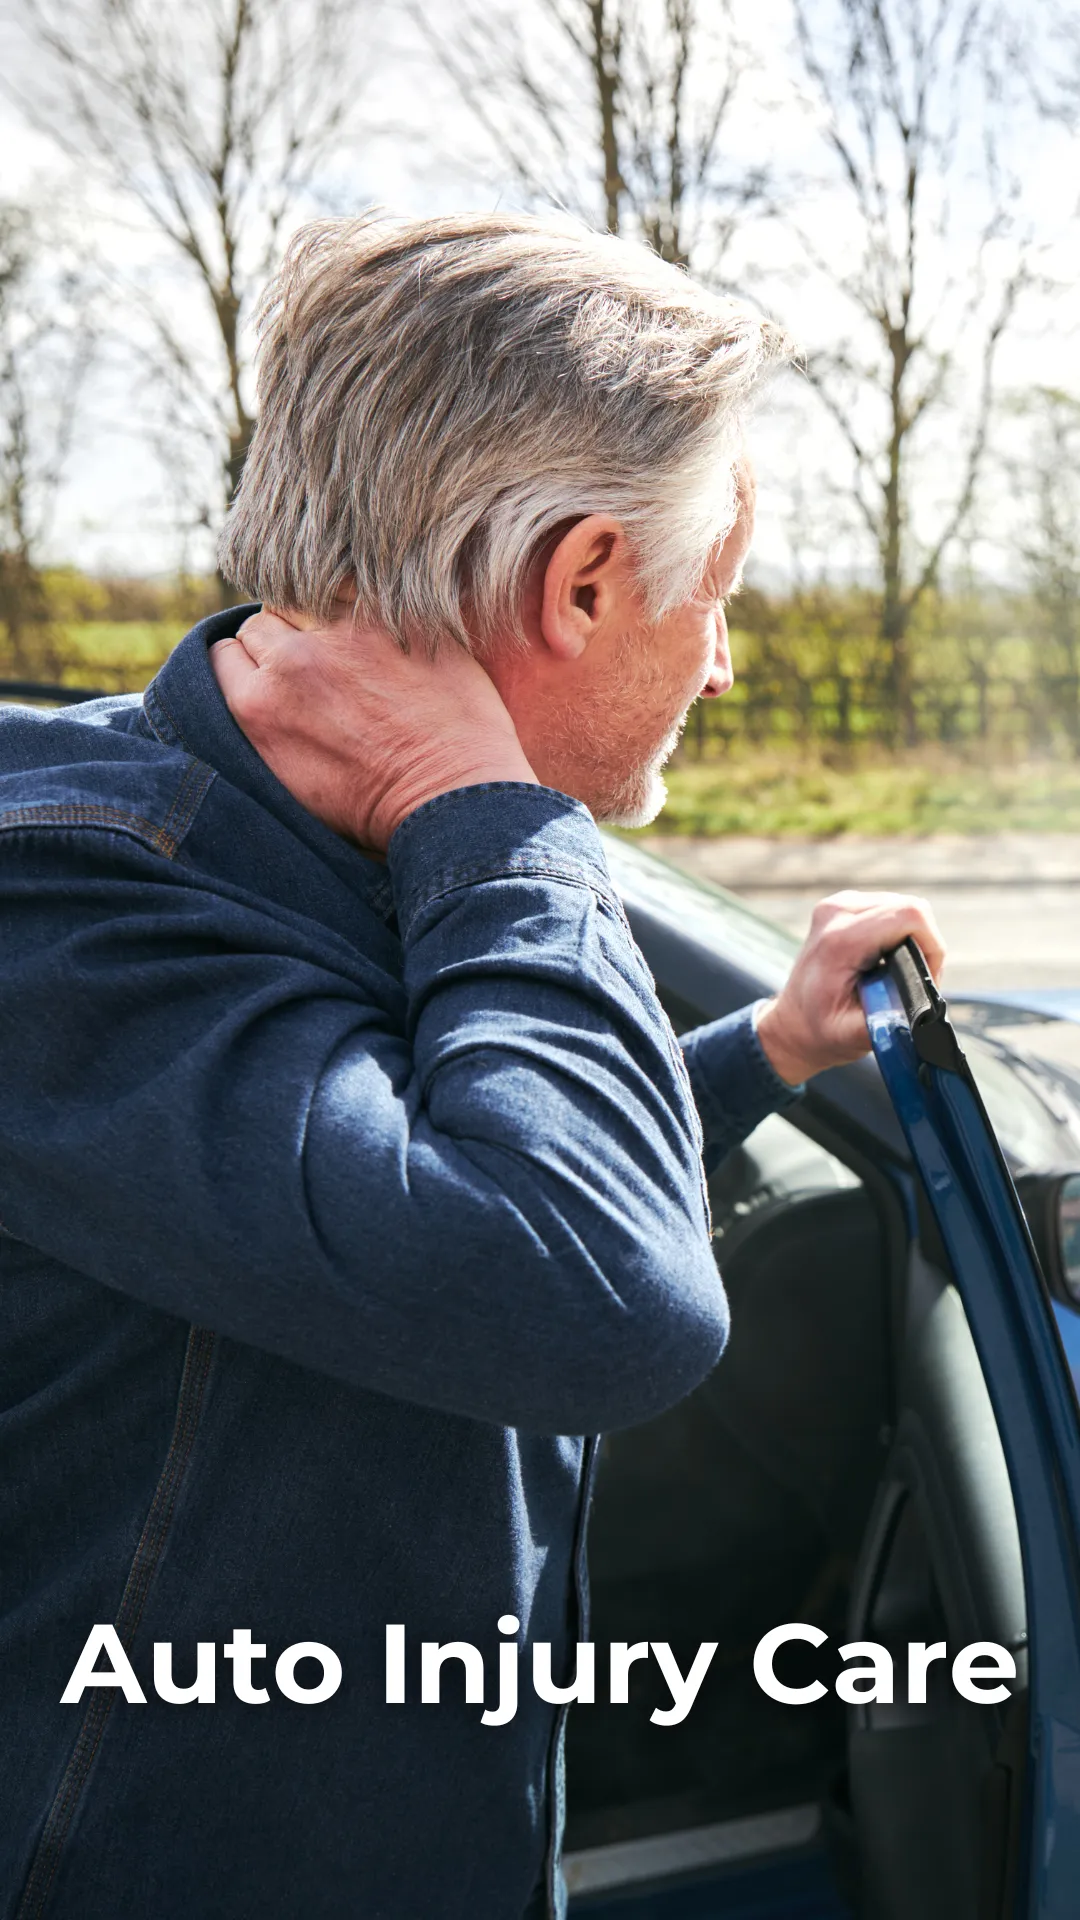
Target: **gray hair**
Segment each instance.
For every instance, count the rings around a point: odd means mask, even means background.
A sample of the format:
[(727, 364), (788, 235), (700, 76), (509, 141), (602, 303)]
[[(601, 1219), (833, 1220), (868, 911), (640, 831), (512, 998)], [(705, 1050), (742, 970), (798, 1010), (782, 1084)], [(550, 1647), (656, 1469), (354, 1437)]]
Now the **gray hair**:
[(355, 619), (382, 627), (404, 646), (450, 636), (474, 652), (521, 633), (521, 594), (530, 560), (555, 531), (594, 511), (615, 515), (626, 530), (648, 616), (656, 619), (697, 590), (715, 547), (737, 517), (736, 468), (752, 391), (767, 371), (790, 357), (791, 345), (779, 326), (739, 301), (713, 294), (645, 248), (565, 219), (499, 213), (410, 220), (375, 212), (358, 218), (315, 222), (297, 232), (259, 307), (259, 419), (219, 549), (224, 577), (269, 606), (327, 617), (343, 589), (355, 595)]

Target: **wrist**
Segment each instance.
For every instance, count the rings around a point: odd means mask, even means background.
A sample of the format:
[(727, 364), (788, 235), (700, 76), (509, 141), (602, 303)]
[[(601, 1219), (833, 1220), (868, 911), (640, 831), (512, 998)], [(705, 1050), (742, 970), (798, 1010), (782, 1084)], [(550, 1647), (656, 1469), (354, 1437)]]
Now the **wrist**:
[(760, 1045), (774, 1071), (788, 1086), (799, 1086), (816, 1071), (816, 1066), (791, 1040), (786, 1032), (782, 1009), (775, 998), (762, 1005), (755, 1019), (755, 1031)]
[(541, 785), (538, 777), (520, 748), (511, 746), (499, 754), (487, 755), (473, 763), (438, 769), (426, 769), (423, 776), (412, 781), (388, 795), (372, 817), (368, 829), (369, 837), (377, 836), (377, 843), (385, 849), (399, 826), (423, 805), (448, 793), (472, 786), (499, 784), (519, 784)]

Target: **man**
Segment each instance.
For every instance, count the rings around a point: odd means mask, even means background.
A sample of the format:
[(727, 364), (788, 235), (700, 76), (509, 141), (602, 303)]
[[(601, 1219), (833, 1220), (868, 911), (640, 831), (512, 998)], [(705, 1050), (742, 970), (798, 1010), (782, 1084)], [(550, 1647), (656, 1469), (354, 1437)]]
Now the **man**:
[[(942, 958), (924, 907), (892, 896), (842, 896), (824, 906), (782, 995), (675, 1044), (612, 889), (593, 817), (644, 822), (663, 798), (659, 771), (692, 699), (730, 686), (724, 611), (750, 541), (753, 501), (742, 426), (755, 386), (787, 350), (774, 327), (633, 247), (564, 223), (490, 218), (326, 223), (299, 236), (262, 312), (259, 426), (222, 548), (229, 575), (273, 611), (223, 613), (189, 633), (147, 692), (53, 715), (9, 711), (0, 724), (3, 1327), (2, 1913), (19, 1919), (504, 1920), (560, 1911), (561, 1715), (527, 1687), (512, 1718), (461, 1694), (460, 1646), (476, 1647), (490, 1677), (507, 1642), (548, 1643), (557, 1686), (584, 1627), (584, 1533), (593, 1433), (650, 1417), (693, 1388), (720, 1356), (727, 1312), (712, 1257), (700, 1149), (723, 1153), (817, 1069), (866, 1050), (855, 974), (908, 932)], [(455, 1644), (438, 1705), (420, 1698), (423, 1643)]]

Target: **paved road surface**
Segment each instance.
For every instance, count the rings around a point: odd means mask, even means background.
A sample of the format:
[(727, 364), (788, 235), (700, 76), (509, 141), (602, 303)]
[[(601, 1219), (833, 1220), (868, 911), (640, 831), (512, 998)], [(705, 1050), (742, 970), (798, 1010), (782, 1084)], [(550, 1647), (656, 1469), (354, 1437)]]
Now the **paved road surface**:
[(729, 887), (755, 908), (801, 934), (806, 929), (813, 904), (825, 894), (844, 887), (897, 889), (919, 893), (931, 901), (950, 950), (945, 986), (954, 990), (1022, 986), (1080, 986), (1080, 834), (1008, 834), (978, 836), (945, 835), (909, 840), (846, 836), (824, 842), (738, 838), (703, 840), (642, 834), (641, 843), (691, 872)]

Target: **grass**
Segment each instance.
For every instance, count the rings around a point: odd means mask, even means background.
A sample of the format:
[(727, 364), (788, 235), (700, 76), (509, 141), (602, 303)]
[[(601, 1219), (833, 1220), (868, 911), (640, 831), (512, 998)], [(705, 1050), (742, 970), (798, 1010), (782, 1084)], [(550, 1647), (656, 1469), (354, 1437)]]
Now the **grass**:
[(669, 799), (653, 831), (704, 837), (743, 834), (825, 840), (849, 832), (874, 835), (924, 835), (946, 831), (975, 834), (1011, 830), (1080, 832), (1080, 762), (1050, 760), (1009, 763), (952, 754), (929, 747), (892, 756), (867, 756), (846, 767), (789, 751), (741, 749), (717, 761), (679, 763), (666, 772)]
[(66, 625), (58, 636), (64, 681), (74, 685), (102, 684), (120, 690), (140, 690), (155, 673), (185, 630), (184, 622), (138, 621), (86, 621)]

